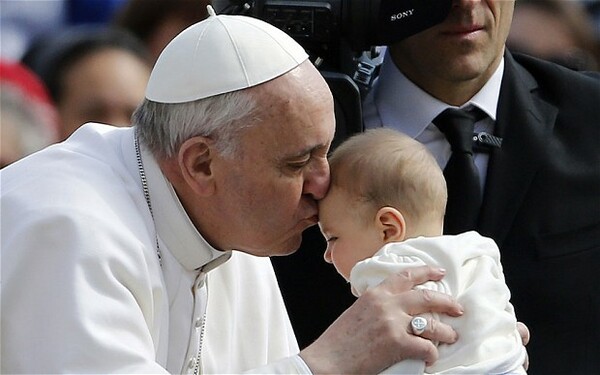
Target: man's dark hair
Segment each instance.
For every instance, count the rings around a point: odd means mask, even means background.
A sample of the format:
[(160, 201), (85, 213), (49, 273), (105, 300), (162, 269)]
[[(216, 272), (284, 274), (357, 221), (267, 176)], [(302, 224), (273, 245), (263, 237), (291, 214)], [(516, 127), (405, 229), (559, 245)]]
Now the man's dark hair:
[(23, 57), (22, 62), (36, 73), (45, 83), (54, 102), (58, 103), (62, 100), (63, 88), (63, 80), (66, 73), (79, 61), (90, 54), (106, 49), (116, 49), (126, 51), (137, 57), (145, 63), (150, 64), (148, 51), (142, 42), (128, 31), (114, 27), (82, 25), (69, 28), (47, 37), (41, 37), (34, 42)]
[(116, 13), (112, 22), (116, 26), (128, 30), (141, 40), (148, 43), (148, 40), (164, 21), (172, 18), (176, 18), (185, 21), (190, 25), (200, 21), (207, 17), (207, 13), (206, 6), (211, 2), (206, 0), (130, 0)]

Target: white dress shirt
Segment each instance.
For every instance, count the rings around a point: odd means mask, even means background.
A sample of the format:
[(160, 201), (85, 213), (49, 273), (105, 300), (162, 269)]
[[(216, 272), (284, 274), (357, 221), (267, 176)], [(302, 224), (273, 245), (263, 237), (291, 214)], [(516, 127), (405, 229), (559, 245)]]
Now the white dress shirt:
[[(451, 106), (433, 97), (410, 81), (395, 65), (388, 50), (385, 55), (379, 75), (363, 104), (363, 117), (365, 128), (390, 127), (406, 134), (424, 144), (434, 156), (443, 170), (450, 157), (451, 152), (450, 145), (443, 134), (432, 122), (438, 115)], [(502, 60), (492, 77), (478, 93), (460, 108), (478, 107), (489, 116), (475, 124), (475, 132), (486, 132), (493, 135), (500, 89), (504, 68), (504, 60)], [(477, 152), (474, 156), (476, 165), (480, 173), (480, 181), (483, 188), (486, 176), (489, 154)]]
[(2, 296), (2, 373), (239, 373), (245, 371), (276, 373), (308, 373), (309, 369), (297, 354), (299, 350), (269, 258), (254, 257), (241, 252), (222, 252), (211, 247), (196, 230), (152, 156), (142, 149), (141, 156), (152, 207), (152, 216), (144, 195), (134, 145), (134, 129), (88, 123), (67, 140), (1, 170)]

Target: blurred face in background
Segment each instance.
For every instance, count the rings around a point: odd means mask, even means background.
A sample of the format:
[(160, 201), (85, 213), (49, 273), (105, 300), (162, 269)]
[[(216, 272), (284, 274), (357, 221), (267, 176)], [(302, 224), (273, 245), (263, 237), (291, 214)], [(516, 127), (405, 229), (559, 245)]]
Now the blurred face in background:
[(17, 130), (11, 119), (7, 120), (3, 113), (0, 136), (0, 168), (2, 168), (21, 158), (24, 153), (21, 146)]
[(99, 122), (121, 127), (130, 125), (130, 117), (137, 106), (143, 100), (147, 83), (150, 73), (149, 65), (138, 57), (124, 50), (111, 48), (106, 48), (94, 52), (86, 56), (72, 66), (65, 74), (62, 84), (62, 95), (58, 107), (63, 139), (67, 137), (81, 125), (90, 121)]

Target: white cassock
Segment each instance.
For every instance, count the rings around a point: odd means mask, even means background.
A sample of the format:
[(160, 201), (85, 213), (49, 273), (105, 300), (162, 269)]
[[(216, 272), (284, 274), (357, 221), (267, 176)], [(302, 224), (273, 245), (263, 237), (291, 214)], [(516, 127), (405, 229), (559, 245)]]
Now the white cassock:
[(475, 232), (468, 232), (455, 236), (420, 237), (400, 242), (386, 244), (373, 257), (357, 263), (351, 271), (350, 280), (354, 292), (359, 295), (371, 287), (377, 285), (389, 275), (396, 274), (408, 268), (425, 265), (446, 268), (446, 275), (441, 281), (424, 283), (421, 287), (445, 293), (455, 298), (463, 307), (465, 312), (463, 316), (457, 318), (435, 314), (434, 318), (453, 327), (459, 335), (459, 340), (451, 345), (438, 345), (439, 358), (432, 366), (425, 368), (423, 361), (409, 360), (400, 362), (383, 372), (389, 374), (425, 373), (432, 374), (525, 374), (524, 366), (526, 351), (516, 327), (516, 319), (513, 306), (510, 302), (510, 292), (506, 284), (500, 261), (500, 254), (497, 246), (493, 240), (482, 236)]
[[(297, 354), (299, 350), (269, 258), (254, 257), (240, 252), (226, 253), (213, 249), (196, 230), (152, 156), (142, 149), (141, 160), (147, 180), (154, 221), (146, 201), (134, 145), (134, 129), (88, 123), (65, 142), (48, 148), (8, 167), (1, 171), (1, 252), (2, 342), (1, 373), (238, 373), (250, 370), (261, 373), (302, 373), (310, 371)], [(161, 259), (157, 255), (157, 239)]]

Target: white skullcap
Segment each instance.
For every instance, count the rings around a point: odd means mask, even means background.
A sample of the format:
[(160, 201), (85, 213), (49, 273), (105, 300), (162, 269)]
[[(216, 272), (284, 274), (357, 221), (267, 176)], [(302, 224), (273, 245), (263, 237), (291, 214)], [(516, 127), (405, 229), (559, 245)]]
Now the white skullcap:
[(252, 17), (238, 16), (216, 15), (212, 7), (208, 6), (209, 17), (204, 20), (185, 29), (168, 44), (159, 57), (152, 71), (146, 91), (146, 98), (152, 101), (164, 103), (183, 103), (250, 87), (269, 81), (292, 70), (308, 58), (304, 49), (286, 33), (267, 23)]

